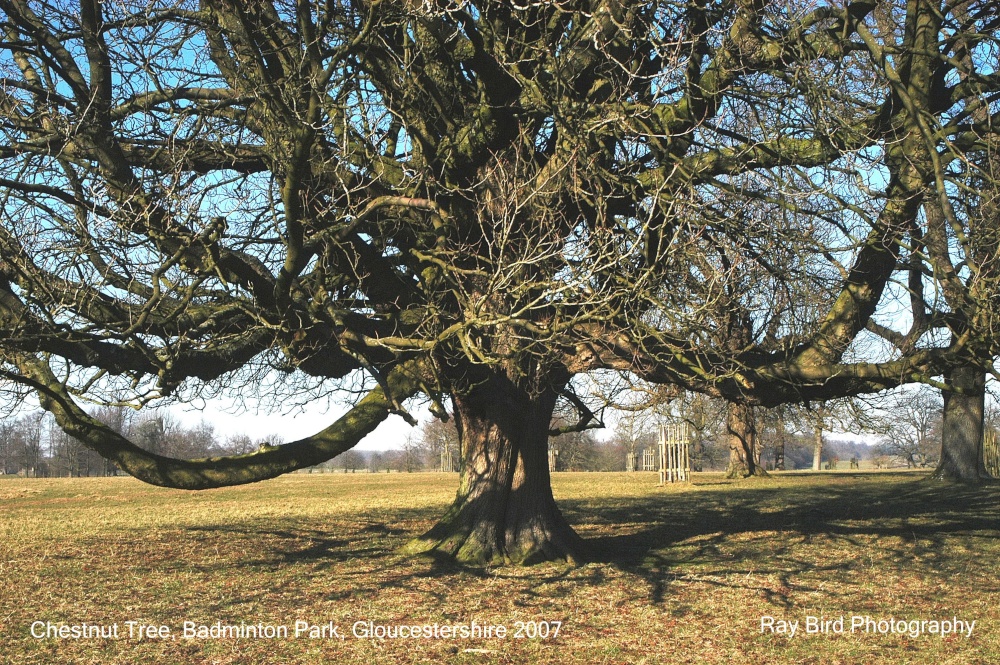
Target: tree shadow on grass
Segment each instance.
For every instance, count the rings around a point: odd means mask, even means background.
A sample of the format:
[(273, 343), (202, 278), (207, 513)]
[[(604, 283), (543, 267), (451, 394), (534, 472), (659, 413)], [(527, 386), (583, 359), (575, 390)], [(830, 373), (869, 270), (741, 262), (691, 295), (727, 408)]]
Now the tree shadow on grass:
[[(649, 582), (651, 601), (661, 602), (670, 583), (695, 570), (698, 581), (729, 586), (735, 578), (749, 580), (738, 584), (751, 587), (750, 576), (770, 575), (778, 580), (773, 586), (753, 587), (776, 604), (786, 604), (790, 576), (798, 573), (849, 574), (858, 567), (863, 554), (873, 561), (929, 566), (943, 572), (951, 565), (944, 551), (948, 535), (998, 539), (1000, 532), (997, 508), (1000, 503), (1000, 489), (995, 485), (976, 488), (921, 479), (884, 482), (863, 474), (839, 474), (829, 482), (785, 485), (778, 479), (774, 484), (668, 493), (653, 497), (620, 500), (612, 504), (587, 501), (565, 501), (561, 505), (572, 523), (607, 528), (612, 534), (587, 538), (592, 561), (611, 564), (644, 577)], [(804, 547), (820, 537), (846, 555), (839, 559), (813, 560), (803, 557)], [(631, 524), (631, 533), (613, 533), (615, 524)]]
[[(252, 519), (240, 524), (222, 524), (188, 527), (184, 530), (194, 538), (209, 539), (217, 537), (243, 539), (259, 544), (238, 561), (228, 561), (217, 565), (224, 566), (257, 567), (314, 562), (340, 562), (357, 560), (363, 558), (390, 554), (395, 548), (394, 542), (410, 532), (405, 528), (377, 519), (359, 518), (351, 524), (351, 529), (335, 528), (326, 531), (313, 526), (285, 524), (280, 528), (270, 525), (265, 526)], [(409, 511), (409, 515), (398, 515), (399, 519), (414, 519), (423, 515), (414, 511)]]
[[(526, 603), (548, 601), (582, 584), (601, 585), (612, 567), (646, 580), (635, 593), (654, 603), (663, 603), (673, 583), (682, 581), (758, 591), (771, 605), (789, 605), (793, 590), (833, 594), (830, 586), (816, 585), (816, 578), (849, 580), (864, 565), (863, 556), (881, 565), (929, 567), (944, 574), (964, 563), (950, 559), (945, 550), (951, 536), (998, 540), (1000, 487), (972, 488), (904, 477), (841, 474), (809, 480), (772, 481), (729, 484), (706, 483), (685, 490), (622, 498), (562, 500), (558, 503), (568, 519), (584, 536), (593, 565), (579, 568), (552, 566), (500, 568), (461, 564), (440, 553), (406, 559), (395, 551), (439, 515), (434, 510), (399, 508), (321, 526), (313, 522), (273, 524), (252, 520), (236, 524), (189, 527), (193, 538), (231, 538), (260, 545), (250, 554), (213, 565), (263, 572), (276, 567), (293, 566), (303, 575), (329, 585), (328, 599), (345, 601), (367, 594), (412, 591), (426, 595), (431, 603), (447, 604), (448, 587), (489, 579), (510, 579)], [(434, 590), (441, 580), (451, 583)]]

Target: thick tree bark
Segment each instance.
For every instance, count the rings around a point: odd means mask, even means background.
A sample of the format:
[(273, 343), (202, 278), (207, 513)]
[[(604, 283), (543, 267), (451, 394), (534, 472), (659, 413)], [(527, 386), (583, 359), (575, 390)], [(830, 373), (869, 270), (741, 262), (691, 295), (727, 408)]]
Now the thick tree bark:
[(758, 476), (767, 476), (766, 471), (758, 464), (757, 451), (757, 435), (755, 417), (753, 407), (742, 403), (732, 402), (728, 405), (727, 428), (730, 451), (730, 459), (726, 477), (731, 478)]
[(945, 391), (944, 396), (941, 459), (933, 478), (976, 484), (988, 476), (983, 463), (982, 448), (984, 424), (985, 389), (985, 372), (971, 365), (953, 368), (945, 378), (947, 384), (962, 391), (962, 394)]
[(582, 541), (565, 520), (555, 502), (551, 490), (548, 462), (548, 432), (558, 389), (548, 385), (539, 392), (523, 390), (503, 376), (493, 375), (466, 394), (457, 394), (453, 397), (462, 450), (461, 480), (456, 500), (443, 518), (424, 535), (404, 547), (406, 553), (442, 552), (460, 561), (478, 564), (493, 563), (532, 563), (544, 560), (565, 560), (575, 563), (581, 560)]
[(825, 408), (822, 404), (816, 411), (814, 423), (814, 453), (812, 470), (816, 471), (820, 471), (822, 467), (823, 436), (824, 426)]

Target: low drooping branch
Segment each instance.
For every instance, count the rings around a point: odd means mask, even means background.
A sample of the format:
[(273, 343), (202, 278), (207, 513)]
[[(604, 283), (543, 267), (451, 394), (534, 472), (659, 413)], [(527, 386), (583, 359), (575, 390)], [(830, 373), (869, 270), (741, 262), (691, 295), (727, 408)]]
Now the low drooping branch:
[(419, 392), (419, 363), (413, 362), (400, 365), (387, 374), (386, 383), (393, 394), (390, 400), (382, 387), (375, 388), (355, 406), (327, 428), (309, 437), (279, 446), (267, 447), (251, 454), (192, 460), (182, 460), (161, 456), (144, 450), (85, 412), (72, 398), (45, 361), (27, 355), (16, 360), (21, 377), (11, 377), (34, 388), (44, 409), (53, 415), (58, 425), (65, 431), (136, 478), (155, 485), (190, 490), (214, 488), (260, 481), (324, 462), (351, 448), (372, 431), (389, 415), (393, 403)]

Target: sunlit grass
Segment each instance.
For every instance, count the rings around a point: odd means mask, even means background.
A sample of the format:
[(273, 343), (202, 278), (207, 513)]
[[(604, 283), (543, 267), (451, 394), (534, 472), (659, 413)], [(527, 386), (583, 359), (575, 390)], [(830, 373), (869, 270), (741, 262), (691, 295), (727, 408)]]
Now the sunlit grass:
[[(971, 489), (929, 482), (914, 474), (826, 473), (781, 476), (761, 481), (729, 483), (717, 475), (697, 474), (693, 484), (658, 489), (654, 474), (555, 474), (554, 490), (562, 508), (592, 549), (592, 562), (575, 568), (552, 564), (523, 568), (464, 568), (432, 558), (404, 559), (394, 549), (432, 524), (453, 497), (458, 477), (444, 474), (301, 474), (250, 486), (202, 492), (167, 491), (127, 479), (0, 479), (0, 662), (21, 663), (521, 663), (988, 663), (1000, 661), (1000, 630), (997, 626), (1000, 487)], [(383, 624), (479, 623), (514, 628), (516, 621), (563, 622), (557, 639), (358, 639), (350, 635), (352, 623), (361, 619)], [(972, 638), (859, 634), (804, 635), (805, 616), (848, 617), (855, 614), (912, 619), (958, 618), (977, 621)], [(179, 639), (183, 622), (294, 626), (295, 620), (336, 624), (347, 639)], [(129, 621), (167, 625), (178, 639), (33, 639), (28, 631), (32, 622), (119, 624)], [(796, 637), (760, 633), (762, 615), (801, 622)]]

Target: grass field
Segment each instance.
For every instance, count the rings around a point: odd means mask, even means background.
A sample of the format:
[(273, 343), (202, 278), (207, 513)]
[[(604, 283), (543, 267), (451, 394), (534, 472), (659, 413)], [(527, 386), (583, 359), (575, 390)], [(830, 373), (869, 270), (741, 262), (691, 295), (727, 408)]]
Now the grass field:
[[(653, 474), (556, 474), (553, 488), (565, 513), (592, 548), (592, 562), (577, 568), (548, 564), (525, 568), (464, 568), (433, 558), (401, 559), (393, 550), (430, 525), (452, 498), (458, 477), (441, 474), (294, 475), (251, 486), (194, 493), (153, 488), (131, 479), (0, 479), (0, 662), (16, 664), (157, 663), (167, 664), (416, 663), (989, 663), (1000, 662), (999, 486), (971, 489), (938, 484), (909, 473), (840, 473), (780, 475), (768, 480), (729, 483), (712, 474), (697, 474), (692, 485), (658, 489)], [(508, 629), (507, 637), (375, 639), (351, 635), (358, 621), (384, 625), (459, 625)], [(852, 615), (883, 619), (976, 621), (971, 635), (850, 633)], [(185, 621), (197, 626), (258, 624), (290, 630), (288, 638), (184, 638)], [(119, 636), (82, 638), (31, 637), (47, 628), (68, 630), (85, 623)], [(845, 620), (844, 632), (805, 634), (809, 616)], [(294, 636), (296, 621), (337, 627), (340, 637)], [(800, 624), (794, 636), (761, 631), (762, 616)], [(166, 626), (170, 636), (137, 637), (139, 625)], [(519, 627), (524, 634), (550, 633), (548, 639), (515, 636)]]

